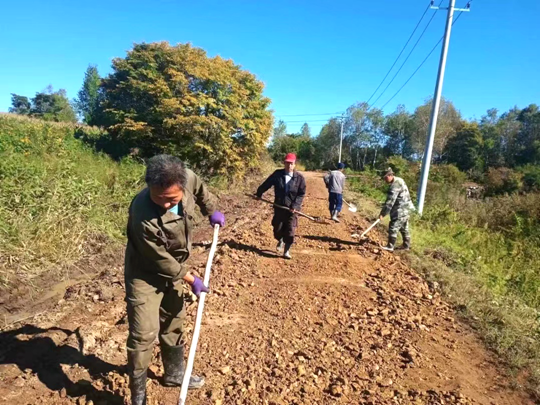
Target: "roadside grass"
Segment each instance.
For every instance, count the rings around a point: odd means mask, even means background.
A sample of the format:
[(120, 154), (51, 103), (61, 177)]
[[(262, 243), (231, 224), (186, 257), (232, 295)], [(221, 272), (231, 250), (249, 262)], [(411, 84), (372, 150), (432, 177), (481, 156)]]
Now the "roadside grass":
[(61, 272), (75, 263), (86, 253), (91, 252), (92, 242), (104, 238), (112, 244), (123, 240), (126, 217), (126, 210), (133, 195), (143, 187), (142, 177), (144, 168), (141, 164), (128, 160), (117, 162), (102, 154), (98, 154), (75, 138), (76, 133), (82, 131), (99, 131), (99, 129), (68, 124), (53, 123), (6, 114), (0, 114), (0, 240), (0, 283), (5, 287), (10, 287), (16, 281), (32, 282), (35, 277), (47, 273), (53, 278), (63, 278)]

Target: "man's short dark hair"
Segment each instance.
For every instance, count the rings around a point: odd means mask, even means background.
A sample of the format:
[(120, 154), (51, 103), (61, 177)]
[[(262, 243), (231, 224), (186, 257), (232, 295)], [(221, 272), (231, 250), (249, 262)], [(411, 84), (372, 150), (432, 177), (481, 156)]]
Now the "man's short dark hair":
[(149, 187), (158, 187), (164, 189), (176, 185), (183, 189), (185, 188), (187, 181), (187, 173), (184, 163), (178, 158), (170, 155), (162, 154), (150, 158), (147, 162), (145, 181)]

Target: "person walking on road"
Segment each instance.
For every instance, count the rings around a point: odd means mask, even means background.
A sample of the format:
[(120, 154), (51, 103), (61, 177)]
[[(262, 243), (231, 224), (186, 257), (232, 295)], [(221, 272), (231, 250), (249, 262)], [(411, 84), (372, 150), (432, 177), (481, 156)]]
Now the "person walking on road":
[[(158, 337), (164, 369), (163, 383), (167, 386), (180, 386), (184, 375), (184, 328), (185, 310), (182, 285), (187, 282), (196, 296), (208, 291), (201, 279), (189, 273), (184, 263), (188, 259), (191, 249), (191, 236), (195, 206), (199, 206), (203, 215), (209, 216), (210, 224), (224, 226), (225, 216), (215, 209), (207, 189), (198, 176), (186, 167), (180, 159), (167, 155), (158, 155), (148, 160), (145, 179), (147, 186), (131, 202), (127, 227), (127, 244), (125, 258), (125, 283), (129, 333), (127, 342), (128, 360), (128, 372), (130, 379), (131, 400), (133, 405), (146, 405), (146, 390), (147, 370), (152, 358), (154, 340)], [(205, 382), (203, 378), (192, 375), (189, 384), (189, 388), (201, 388)]]
[(391, 252), (394, 251), (399, 231), (403, 239), (403, 245), (398, 249), (410, 250), (411, 240), (409, 230), (409, 220), (410, 212), (414, 211), (414, 206), (411, 200), (408, 188), (405, 182), (402, 178), (395, 176), (392, 169), (388, 168), (383, 177), (384, 181), (390, 185), (386, 200), (380, 213), (379, 219), (382, 220), (386, 215), (390, 214), (390, 219), (388, 241), (387, 245), (383, 249)]
[(273, 186), (275, 196), (274, 203), (280, 205), (288, 207), (289, 211), (274, 206), (274, 214), (272, 222), (274, 237), (278, 242), (277, 247), (278, 252), (284, 252), (283, 255), (286, 259), (291, 259), (290, 249), (293, 243), (298, 221), (298, 216), (296, 212), (301, 210), (304, 197), (306, 193), (306, 184), (303, 176), (295, 170), (296, 160), (296, 155), (292, 153), (288, 153), (284, 160), (284, 169), (277, 170), (262, 183), (257, 190), (256, 195), (260, 199), (265, 192)]
[(345, 176), (343, 173), (346, 164), (339, 162), (336, 170), (331, 171), (324, 177), (324, 181), (329, 192), (329, 207), (331, 219), (339, 223), (338, 215), (341, 211), (343, 202), (343, 194), (345, 182)]

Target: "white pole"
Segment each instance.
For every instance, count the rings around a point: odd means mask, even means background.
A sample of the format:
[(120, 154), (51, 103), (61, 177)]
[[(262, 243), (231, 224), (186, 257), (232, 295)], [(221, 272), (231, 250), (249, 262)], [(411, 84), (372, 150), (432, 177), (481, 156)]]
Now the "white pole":
[(341, 125), (340, 138), (339, 155), (338, 163), (342, 162), (341, 161), (342, 153), (342, 148), (343, 134), (343, 130), (344, 120), (342, 116)]
[[(197, 311), (194, 330), (186, 367), (181, 387), (180, 395), (178, 405), (184, 405), (186, 400), (188, 390), (189, 382), (193, 368), (201, 324), (206, 294), (204, 291), (200, 295)], [(216, 224), (214, 228), (213, 240), (206, 266), (204, 278), (204, 284), (207, 288), (209, 284), (210, 272), (214, 255), (216, 250), (220, 226)]]
[(419, 185), (417, 202), (418, 204), (418, 212), (421, 216), (423, 210), (431, 159), (434, 140), (442, 91), (445, 70), (449, 43), (450, 39), (454, 9), (455, 4), (455, 0), (449, 0), (448, 14), (447, 17), (445, 35), (441, 53), (440, 62), (432, 106), (429, 131), (422, 163), (421, 180)]

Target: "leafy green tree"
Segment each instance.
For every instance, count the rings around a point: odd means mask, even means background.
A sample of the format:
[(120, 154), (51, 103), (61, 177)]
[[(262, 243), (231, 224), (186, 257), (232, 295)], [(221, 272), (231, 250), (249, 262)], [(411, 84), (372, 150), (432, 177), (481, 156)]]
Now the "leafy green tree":
[(12, 107), (9, 108), (9, 112), (11, 113), (23, 115), (29, 115), (31, 110), (31, 103), (28, 97), (19, 95), (12, 93), (11, 98)]
[(101, 79), (96, 66), (90, 65), (86, 70), (82, 88), (78, 93), (78, 97), (75, 101), (75, 105), (79, 114), (84, 122), (91, 125), (97, 122), (96, 121), (100, 100), (100, 91)]
[(165, 42), (136, 44), (126, 57), (113, 59), (113, 72), (103, 80), (104, 98), (102, 103), (111, 136), (131, 147), (138, 147), (142, 157), (164, 152), (177, 155), (193, 167), (206, 172), (231, 176), (241, 175), (247, 168), (256, 166), (272, 130), (272, 115), (268, 107), (271, 101), (263, 95), (264, 85), (251, 73), (242, 69), (231, 61), (218, 57), (209, 58), (203, 50), (187, 44), (172, 46)]
[(368, 153), (372, 152), (372, 165), (374, 166), (377, 159), (378, 151), (385, 143), (386, 136), (383, 131), (384, 117), (382, 110), (374, 108), (370, 109), (367, 103), (363, 102), (352, 105), (348, 108), (346, 113), (344, 129), (344, 137), (350, 160), (353, 168), (363, 170), (367, 163)]
[[(339, 158), (339, 145), (341, 130), (341, 121), (336, 118), (331, 118), (328, 123), (323, 126), (319, 135), (316, 137), (315, 142), (319, 151), (321, 151), (318, 157), (319, 168), (326, 169), (333, 169), (335, 168)], [(345, 162), (347, 159), (342, 158)], [(346, 152), (345, 147), (343, 152)], [(342, 154), (345, 158), (345, 153)]]
[(520, 111), (518, 118), (517, 118), (521, 125), (516, 138), (517, 145), (516, 161), (519, 165), (530, 164), (540, 164), (540, 112), (539, 108), (536, 104), (532, 104)]
[(456, 135), (448, 140), (445, 151), (446, 159), (449, 163), (454, 163), (461, 171), (482, 171), (483, 167), (483, 143), (482, 134), (477, 123), (467, 124), (463, 125)]
[(394, 155), (398, 155), (404, 157), (408, 157), (412, 156), (414, 152), (412, 148), (411, 141), (413, 126), (412, 118), (411, 114), (407, 111), (403, 105), (399, 105), (394, 113), (386, 116), (384, 126), (384, 132), (387, 137), (386, 147), (389, 154)]
[(285, 122), (282, 120), (281, 119), (278, 123), (278, 124), (273, 130), (273, 137), (274, 139), (277, 138), (288, 135), (287, 134), (287, 128)]
[(75, 112), (69, 101), (65, 90), (61, 89), (55, 92), (51, 86), (49, 86), (42, 92), (36, 93), (36, 95), (31, 101), (32, 106), (30, 114), (31, 116), (48, 121), (65, 122), (76, 122), (77, 120)]
[(308, 124), (306, 123), (304, 123), (301, 128), (300, 133), (301, 136), (309, 138), (311, 137), (311, 131)]
[[(433, 147), (433, 154), (435, 162), (442, 160), (446, 144), (449, 139), (453, 137), (461, 126), (462, 119), (461, 114), (455, 107), (452, 102), (442, 97), (440, 105), (436, 131)], [(428, 131), (432, 106), (432, 100), (428, 99), (423, 105), (417, 107), (413, 115), (414, 130), (412, 131), (411, 145), (416, 154), (417, 158), (421, 158), (423, 154)]]

